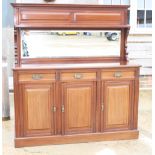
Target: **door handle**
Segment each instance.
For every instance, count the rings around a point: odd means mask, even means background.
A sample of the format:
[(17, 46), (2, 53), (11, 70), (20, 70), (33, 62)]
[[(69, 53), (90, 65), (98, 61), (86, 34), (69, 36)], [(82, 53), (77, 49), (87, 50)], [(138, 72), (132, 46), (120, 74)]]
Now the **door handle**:
[(102, 113), (104, 110), (104, 104), (102, 102), (101, 109)]
[(56, 112), (56, 106), (53, 106), (52, 109), (53, 112)]
[(64, 114), (65, 109), (64, 106), (65, 105), (62, 105), (61, 110)]

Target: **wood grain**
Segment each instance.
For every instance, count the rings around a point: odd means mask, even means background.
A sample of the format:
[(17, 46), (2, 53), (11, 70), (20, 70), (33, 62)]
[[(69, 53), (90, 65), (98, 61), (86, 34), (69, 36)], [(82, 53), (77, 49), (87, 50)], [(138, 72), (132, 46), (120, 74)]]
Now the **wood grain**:
[(95, 86), (94, 86), (93, 82), (87, 83), (89, 82), (73, 83), (69, 82), (71, 83), (67, 83), (63, 84), (63, 94), (62, 105), (63, 103), (65, 107), (65, 111), (62, 120), (63, 118), (64, 124), (64, 132), (65, 134), (69, 134), (87, 132), (93, 132), (94, 128), (94, 120), (96, 120), (92, 117), (95, 115), (95, 101), (94, 103), (95, 97), (94, 90)]
[[(86, 72), (82, 73), (84, 72), (76, 72), (72, 73), (62, 73), (61, 76), (61, 80), (64, 81), (69, 81), (74, 80), (72, 81), (86, 80), (96, 80), (96, 73), (94, 72), (90, 73), (92, 72), (84, 73)], [(79, 78), (75, 76), (78, 75), (79, 75)]]
[(58, 144), (76, 143), (101, 141), (119, 140), (133, 139), (137, 139), (139, 134), (140, 133), (136, 130), (130, 130), (126, 131), (110, 132), (101, 133), (81, 134), (69, 135), (59, 136), (61, 135), (55, 136), (51, 136), (37, 137), (33, 137), (25, 138), (27, 137), (20, 138), (16, 138), (15, 141), (15, 147), (32, 146), (41, 145)]
[(130, 123), (129, 125), (130, 111), (130, 101), (131, 96), (130, 92), (131, 86), (130, 82), (116, 82), (112, 81), (114, 82), (105, 83), (104, 96), (105, 97), (104, 102), (105, 100), (104, 106), (105, 104), (104, 116), (105, 120), (104, 125), (104, 130), (120, 128), (127, 128), (128, 130)]
[[(18, 34), (15, 34), (15, 49), (17, 50), (16, 55), (17, 66), (23, 64), (38, 63), (36, 64), (45, 63), (60, 63), (65, 62), (63, 63), (74, 62), (102, 62), (123, 61), (127, 61), (126, 55), (126, 47), (127, 33), (130, 27), (127, 22), (127, 8), (130, 6), (124, 5), (111, 6), (109, 5), (93, 5), (63, 4), (65, 5), (57, 4), (47, 4), (49, 5), (43, 4), (11, 4), (14, 8), (14, 24), (16, 30)], [(21, 29), (19, 28), (30, 29), (35, 29), (35, 30), (39, 29), (66, 30), (121, 30), (121, 41), (120, 56), (116, 57), (112, 56), (102, 57), (89, 57), (85, 58), (81, 57), (75, 58), (32, 58), (27, 59), (21, 58), (20, 41), (21, 34), (19, 33)]]
[[(137, 124), (138, 120), (138, 106), (139, 84), (139, 65), (131, 64), (127, 61), (126, 43), (129, 30), (130, 27), (127, 22), (127, 10), (129, 6), (121, 5), (112, 6), (110, 5), (95, 5), (53, 4), (21, 4), (12, 4), (15, 13), (14, 17), (15, 35), (15, 52), (16, 66), (13, 70), (14, 78), (15, 122), (15, 147), (31, 146), (53, 144), (59, 144), (81, 142), (132, 139), (138, 138)], [(56, 58), (37, 58), (27, 59), (21, 58), (21, 29), (45, 30), (49, 29), (54, 30), (121, 30), (121, 35), (120, 56), (114, 57), (100, 57)]]
[[(38, 72), (34, 73), (24, 73), (19, 75), (19, 81), (20, 83), (27, 82), (34, 82), (32, 83), (36, 82), (40, 82), (43, 81), (44, 82), (48, 82), (55, 81), (55, 74), (43, 73), (38, 73), (40, 72), (36, 73)], [(36, 75), (36, 79), (32, 77), (35, 77)], [(37, 78), (38, 75), (38, 80)]]
[[(123, 68), (122, 71), (126, 77), (124, 80), (114, 79), (102, 79), (102, 73), (113, 72), (121, 69), (120, 68), (118, 67), (109, 68), (87, 69), (70, 69), (60, 70), (46, 69), (47, 70), (37, 69), (36, 73), (44, 73), (48, 75), (47, 73), (51, 73), (56, 76), (56, 91), (53, 86), (52, 88), (51, 81), (46, 83), (46, 79), (40, 81), (34, 82), (31, 78), (31, 81), (20, 82), (19, 78), (21, 74), (25, 75), (24, 73), (24, 69), (20, 70), (14, 70), (15, 84), (21, 89), (15, 91), (15, 102), (18, 103), (20, 98), (21, 105), (15, 105), (15, 109), (19, 109), (20, 113), (20, 117), (16, 116), (16, 127), (19, 123), (21, 127), (17, 127), (16, 130), (18, 137), (30, 136), (53, 135), (72, 135), (84, 133), (107, 132), (123, 130), (131, 130), (136, 128), (137, 118), (137, 98), (135, 95), (134, 90), (138, 90), (137, 83), (133, 82), (136, 80), (138, 83), (138, 78), (137, 65), (134, 69), (133, 65), (132, 68)], [(64, 81), (60, 78), (63, 75), (69, 79), (70, 77), (72, 78), (75, 73), (83, 73), (85, 76), (87, 81), (83, 80), (76, 81), (72, 80)], [(56, 106), (56, 113), (52, 113), (51, 109), (52, 104)], [(33, 69), (27, 69), (26, 67), (25, 73), (33, 73)], [(24, 94), (21, 101), (21, 97), (17, 99), (17, 94)], [(105, 111), (101, 112), (101, 104), (104, 103), (104, 110)], [(61, 110), (63, 103), (65, 109), (64, 114)], [(34, 115), (36, 109), (38, 111), (35, 119)], [(88, 77), (93, 77), (91, 81), (87, 80)], [(130, 75), (131, 72), (134, 77), (133, 79)], [(97, 80), (93, 80), (94, 76)], [(57, 100), (55, 105), (54, 100)], [(25, 76), (26, 80), (28, 78)], [(38, 119), (40, 121), (38, 124)], [(26, 126), (23, 124), (27, 124)]]
[(23, 93), (24, 115), (24, 130), (25, 136), (39, 135), (47, 135), (45, 134), (51, 135), (53, 132), (54, 127), (53, 124), (53, 114), (51, 110), (52, 110), (53, 102), (53, 90), (51, 87), (51, 85), (38, 85), (26, 84), (23, 88)]
[[(106, 71), (102, 72), (102, 77), (100, 78), (105, 79), (127, 79), (125, 78), (130, 79), (128, 78), (133, 79), (134, 79), (135, 75), (135, 72), (133, 71), (122, 71), (120, 68), (119, 70), (111, 71)], [(120, 73), (121, 76), (119, 77), (117, 77), (114, 75), (118, 73)]]
[[(65, 5), (49, 4), (48, 6), (44, 4), (29, 4), (25, 5), (21, 4), (11, 4), (14, 8), (16, 13), (15, 20), (15, 26), (18, 27), (45, 27), (60, 28), (64, 27), (64, 25), (69, 28), (78, 27), (91, 27), (89, 28), (100, 27), (110, 27), (119, 26), (119, 27), (127, 25), (125, 18), (127, 18), (127, 16), (125, 10), (130, 6), (115, 6), (111, 7), (110, 5), (105, 6), (105, 5), (77, 5), (63, 4)], [(41, 25), (44, 24), (43, 26)]]

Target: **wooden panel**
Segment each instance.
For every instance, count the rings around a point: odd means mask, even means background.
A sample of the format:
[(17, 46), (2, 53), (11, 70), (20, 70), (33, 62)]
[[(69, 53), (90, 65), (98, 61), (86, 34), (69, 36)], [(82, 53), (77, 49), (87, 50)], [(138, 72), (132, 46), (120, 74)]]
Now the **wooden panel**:
[(52, 91), (53, 91), (50, 85), (25, 85), (23, 89), (23, 93), (24, 111), (24, 132), (25, 136), (36, 135), (41, 134), (45, 135), (49, 135), (53, 133), (53, 116), (51, 111), (53, 102), (53, 98)]
[(91, 108), (91, 90), (88, 86), (87, 88), (69, 88), (67, 91), (67, 110), (66, 108), (67, 112), (68, 122), (68, 127), (69, 129), (73, 128), (90, 127), (90, 123), (91, 113), (90, 114)]
[(104, 106), (104, 127), (101, 129), (105, 131), (107, 130), (111, 130), (120, 129), (120, 130), (125, 129), (129, 129), (131, 124), (130, 125), (131, 117), (131, 89), (132, 91), (131, 82), (129, 81), (122, 82), (118, 81), (120, 82), (106, 82), (104, 86), (103, 86), (104, 88), (102, 96), (104, 101), (103, 100)]
[(64, 94), (63, 99), (63, 103), (65, 107), (64, 117), (63, 119), (65, 134), (79, 133), (88, 132), (93, 132), (94, 124), (93, 125), (95, 116), (94, 112), (95, 108), (95, 98), (94, 89), (95, 89), (92, 82), (90, 83), (84, 83), (78, 84), (74, 83), (64, 84), (63, 87), (63, 92)]
[[(77, 5), (71, 4), (47, 4), (49, 5), (41, 4), (12, 4), (15, 9), (15, 26), (18, 27), (55, 27), (53, 28), (62, 27), (70, 28), (83, 27), (105, 27), (106, 24), (109, 27), (124, 27), (128, 26), (127, 23), (127, 19), (126, 21), (127, 16), (126, 11), (129, 6), (121, 5), (114, 6), (108, 5), (81, 5), (75, 4)], [(95, 23), (99, 23), (96, 26)]]
[(91, 21), (91, 24), (94, 24), (94, 22), (96, 23), (103, 24), (103, 23), (108, 25), (109, 23), (109, 25), (112, 24), (120, 24), (122, 23), (121, 12), (116, 12), (112, 11), (114, 12), (94, 12), (90, 13), (92, 12), (86, 13), (75, 13), (75, 18), (77, 23), (82, 22), (82, 23), (86, 23)]
[(65, 81), (66, 80), (96, 80), (96, 72), (90, 72), (86, 73), (80, 72), (76, 72), (72, 73), (61, 73), (61, 80)]
[(29, 137), (20, 138), (16, 138), (15, 141), (15, 147), (32, 146), (41, 145), (58, 144), (76, 143), (89, 142), (102, 141), (119, 140), (133, 139), (137, 139), (139, 135), (139, 131), (135, 130), (129, 130), (125, 131), (110, 132), (100, 133), (92, 133), (68, 135), (62, 135), (64, 136), (59, 135), (51, 136), (33, 137), (27, 138)]
[(41, 73), (37, 72), (39, 73), (36, 72), (34, 73), (25, 73), (19, 74), (19, 82), (36, 82), (40, 81), (38, 82), (45, 81), (43, 82), (47, 81), (48, 82), (56, 80), (55, 79), (55, 74)]
[[(12, 4), (15, 9), (15, 28), (17, 28), (17, 33), (15, 33), (15, 46), (17, 62), (16, 72), (14, 82), (16, 87), (15, 92), (16, 137), (15, 141), (17, 146), (27, 146), (47, 144), (55, 144), (75, 142), (85, 142), (99, 140), (129, 139), (138, 137), (137, 125), (138, 103), (138, 71), (135, 76), (135, 70), (137, 66), (130, 66), (126, 61), (126, 43), (128, 32), (130, 26), (127, 23), (127, 8), (130, 6), (114, 5), (99, 5), (47, 4)], [(20, 30), (24, 28), (31, 29), (39, 29), (82, 30), (90, 29), (91, 30), (101, 30), (106, 29), (117, 30), (121, 30), (121, 52), (120, 57), (112, 57), (72, 58), (47, 58), (21, 59), (20, 54)], [(100, 66), (92, 65), (91, 67), (79, 66), (79, 67), (69, 64), (68, 67), (62, 65), (67, 62), (76, 63), (87, 62), (117, 62), (118, 64), (111, 65), (110, 63)], [(37, 64), (33, 68), (21, 65), (22, 63)], [(57, 113), (52, 112), (54, 103), (57, 107)], [(40, 66), (41, 63), (49, 64), (51, 66), (44, 67)], [(56, 81), (54, 71), (58, 75)], [(60, 66), (57, 67), (52, 63), (56, 63)], [(57, 84), (52, 84), (55, 79)], [(75, 72), (79, 70), (80, 74)], [(96, 71), (98, 75), (96, 80)], [(104, 107), (100, 104), (103, 103)]]
[(103, 71), (101, 74), (101, 78), (104, 79), (119, 79), (128, 78), (132, 79), (135, 78), (135, 72), (133, 71), (127, 71), (116, 70), (112, 71)]
[(106, 89), (108, 89), (107, 92), (108, 95), (106, 99), (107, 99), (107, 100), (106, 104), (107, 102), (108, 111), (107, 118), (108, 116), (107, 125), (109, 126), (117, 124), (117, 125), (119, 124), (121, 125), (128, 124), (128, 117), (129, 101), (129, 87), (127, 86), (110, 86)]
[(45, 11), (47, 12), (39, 11), (40, 12), (36, 11), (32, 10), (34, 11), (31, 11), (31, 13), (28, 11), (22, 11), (21, 14), (21, 20), (49, 20), (55, 22), (53, 21), (59, 22), (57, 21), (62, 21), (69, 20), (70, 19), (70, 15), (69, 13), (57, 12), (53, 12), (47, 11), (49, 12)]
[(71, 20), (71, 14), (69, 12), (65, 12), (57, 10), (58, 11), (44, 9), (44, 8), (41, 9), (37, 8), (29, 9), (31, 8), (25, 9), (26, 8), (22, 9), (24, 8), (20, 9), (19, 23), (20, 25), (25, 24), (38, 25), (38, 23), (43, 24), (44, 24), (44, 26), (48, 25), (52, 26), (53, 24), (55, 27), (56, 23), (64, 24), (68, 22), (68, 24)]
[(115, 6), (109, 5), (93, 5), (63, 4), (47, 4), (49, 5), (41, 4), (12, 4), (15, 10), (15, 27), (18, 28), (51, 29), (69, 30), (70, 29), (84, 30), (88, 29), (95, 30), (104, 30), (102, 29), (110, 30), (108, 29), (115, 30), (121, 30), (121, 41), (122, 43), (121, 48), (121, 52), (120, 57), (113, 56), (105, 57), (93, 57), (81, 58), (83, 57), (75, 58), (59, 58), (61, 57), (53, 58), (34, 58), (26, 59), (18, 57), (20, 59), (18, 65), (22, 64), (39, 63), (52, 63), (56, 62), (60, 63), (67, 62), (96, 62), (109, 62), (113, 61), (126, 60), (126, 54), (124, 54), (126, 51), (126, 46), (124, 41), (128, 35), (125, 35), (126, 31), (131, 27), (127, 23), (127, 8), (130, 6), (120, 5)]

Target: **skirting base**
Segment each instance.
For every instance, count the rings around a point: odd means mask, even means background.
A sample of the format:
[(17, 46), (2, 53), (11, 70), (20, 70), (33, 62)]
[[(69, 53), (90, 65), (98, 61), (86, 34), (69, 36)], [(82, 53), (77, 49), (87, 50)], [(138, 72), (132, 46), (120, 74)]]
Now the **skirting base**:
[(20, 147), (35, 146), (44, 145), (55, 144), (59, 144), (76, 143), (90, 142), (97, 141), (103, 141), (118, 140), (122, 140), (137, 139), (139, 135), (139, 131), (135, 130), (129, 130), (125, 131), (110, 132), (98, 133), (93, 133), (69, 135), (63, 135), (49, 136), (45, 136), (29, 137), (15, 138), (15, 147)]

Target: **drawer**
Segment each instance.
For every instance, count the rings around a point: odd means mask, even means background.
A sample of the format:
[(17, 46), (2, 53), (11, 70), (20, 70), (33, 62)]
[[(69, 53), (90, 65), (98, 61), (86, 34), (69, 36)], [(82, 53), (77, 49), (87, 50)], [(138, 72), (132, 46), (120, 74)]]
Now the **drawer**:
[(62, 73), (61, 76), (61, 80), (96, 80), (96, 72), (86, 72), (88, 73), (84, 72), (75, 72), (73, 73)]
[(133, 71), (126, 71), (122, 70), (124, 71), (118, 70), (114, 70), (116, 71), (102, 71), (101, 75), (101, 79), (117, 79), (130, 78), (134, 78), (135, 76), (135, 72)]
[(53, 73), (54, 74), (50, 73), (22, 73), (24, 74), (19, 74), (19, 82), (27, 82), (27, 81), (31, 82), (46, 81), (54, 81), (55, 79), (55, 74)]

